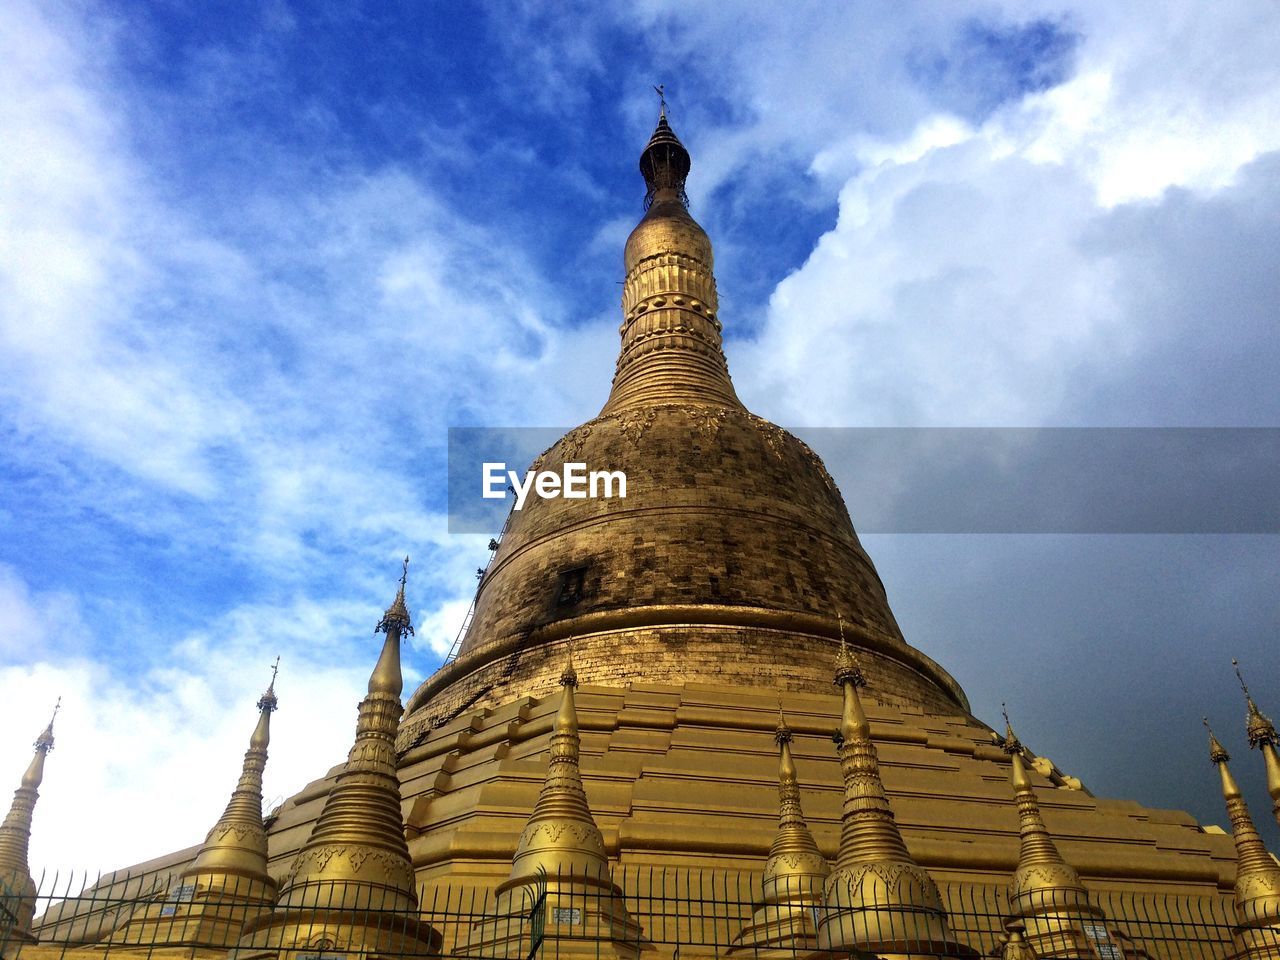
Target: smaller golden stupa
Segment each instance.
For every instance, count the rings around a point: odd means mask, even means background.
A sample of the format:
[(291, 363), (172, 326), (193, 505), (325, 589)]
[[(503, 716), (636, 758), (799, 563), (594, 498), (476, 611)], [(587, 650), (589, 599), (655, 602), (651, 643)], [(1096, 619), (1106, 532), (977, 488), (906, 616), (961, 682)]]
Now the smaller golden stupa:
[(374, 631), (386, 635), (382, 651), (368, 683), (368, 693), (359, 706), (356, 737), (343, 770), (338, 774), (311, 835), (294, 860), (273, 911), (247, 923), (232, 955), (237, 957), (290, 956), (297, 951), (361, 954), (380, 957), (438, 955), (442, 937), (420, 918), (414, 875), (405, 840), (395, 742), (402, 709), (401, 637), (413, 631), (404, 595), (409, 560), (406, 556), (397, 596)]
[(244, 757), (242, 772), (226, 808), (208, 834), (193, 863), (181, 872), (177, 884), (162, 898), (131, 914), (111, 936), (112, 943), (147, 945), (162, 942), (172, 945), (233, 946), (245, 924), (272, 910), (278, 887), (268, 872), (268, 841), (262, 815), (262, 783), (270, 738), (270, 717), (279, 705), (274, 689), (279, 661), (277, 657), (269, 686), (257, 703), (259, 716)]
[(1131, 949), (1122, 953), (1120, 933), (1111, 929), (1104, 911), (1093, 904), (1077, 871), (1064, 860), (1044, 822), (1030, 776), (1024, 762), (1022, 745), (1014, 733), (1006, 710), (1006, 732), (1000, 746), (1010, 758), (1012, 784), (1019, 817), (1020, 854), (1010, 887), (1010, 921), (1006, 926), (1009, 936), (1005, 950), (1006, 956), (1030, 949), (1028, 956), (1043, 958), (1066, 958), (1093, 957), (1102, 946), (1115, 954), (1127, 957), (1146, 956)]
[(842, 635), (833, 682), (843, 690), (843, 712), (839, 732), (839, 757), (845, 786), (839, 847), (835, 866), (824, 884), (823, 907), (818, 924), (819, 951), (869, 952), (885, 960), (913, 960), (917, 958), (969, 958), (977, 952), (953, 939), (938, 888), (927, 872), (912, 858), (899, 832), (880, 775), (877, 751), (858, 691), (867, 682)]
[(1209, 728), (1210, 759), (1218, 768), (1237, 855), (1234, 901), (1236, 924), (1232, 931), (1232, 942), (1235, 950), (1227, 960), (1273, 960), (1280, 957), (1280, 866), (1267, 850), (1252, 820), (1245, 801), (1228, 765), (1229, 754)]
[(779, 825), (765, 864), (763, 879), (763, 895), (749, 922), (736, 937), (730, 953), (772, 959), (815, 950), (817, 946), (816, 913), (822, 902), (823, 887), (830, 869), (804, 819), (797, 773), (791, 750), (793, 737), (779, 703), (779, 724), (774, 736), (779, 748)]
[(557, 954), (637, 958), (642, 950), (651, 949), (639, 925), (628, 914), (622, 890), (612, 881), (603, 836), (591, 813), (579, 770), (580, 739), (574, 692), (579, 682), (571, 658), (560, 678), (563, 692), (553, 728), (546, 780), (518, 841), (509, 878), (496, 888), (496, 915), (472, 927), (466, 946), (459, 951), (466, 956), (511, 958), (527, 956), (532, 944), (532, 919), (536, 914), (543, 931), (557, 940)]
[(53, 727), (60, 704), (59, 700), (47, 725), (34, 743), (34, 755), (14, 795), (10, 810), (0, 825), (0, 895), (4, 908), (0, 915), (0, 933), (5, 941), (29, 939), (35, 911), (37, 889), (29, 868), (28, 856), (34, 807), (38, 798), (38, 788), (42, 782), (46, 755), (54, 746)]

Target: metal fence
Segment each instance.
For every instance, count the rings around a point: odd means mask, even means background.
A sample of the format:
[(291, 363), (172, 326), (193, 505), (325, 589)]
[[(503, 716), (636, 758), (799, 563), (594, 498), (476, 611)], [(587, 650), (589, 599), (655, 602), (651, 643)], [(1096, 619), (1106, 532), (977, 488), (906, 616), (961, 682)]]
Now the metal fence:
[[(771, 958), (817, 954), (816, 932), (825, 925), (862, 922), (870, 915), (902, 933), (898, 943), (881, 945), (878, 952), (933, 956), (999, 956), (1012, 914), (1007, 888), (998, 884), (952, 884), (941, 888), (953, 950), (927, 939), (928, 916), (875, 899), (875, 883), (833, 900), (856, 906), (838, 909), (783, 895), (766, 904), (760, 873), (623, 865), (604, 877), (558, 875), (507, 888), (490, 880), (426, 884), (417, 891), (417, 904), (406, 909), (402, 895), (373, 886), (335, 883), (326, 889), (312, 887), (307, 907), (275, 906), (251, 882), (210, 887), (188, 877), (158, 875), (97, 877), (65, 875), (42, 878), (34, 898), (0, 889), (0, 955), (6, 960), (57, 960), (70, 954), (195, 957), (230, 950), (236, 958), (276, 956), (297, 960), (317, 960), (362, 954), (407, 957), (446, 956), (478, 960), (531, 960), (536, 957)], [(1025, 920), (1027, 942), (1045, 952), (1024, 954), (1106, 960), (1223, 960), (1232, 954), (1233, 914), (1229, 897), (1105, 891), (1094, 892), (1088, 909), (1071, 912), (1046, 901)], [(27, 934), (15, 920), (34, 907), (35, 921)], [(875, 955), (842, 949), (828, 951), (841, 957)], [(334, 932), (362, 930), (354, 942)]]

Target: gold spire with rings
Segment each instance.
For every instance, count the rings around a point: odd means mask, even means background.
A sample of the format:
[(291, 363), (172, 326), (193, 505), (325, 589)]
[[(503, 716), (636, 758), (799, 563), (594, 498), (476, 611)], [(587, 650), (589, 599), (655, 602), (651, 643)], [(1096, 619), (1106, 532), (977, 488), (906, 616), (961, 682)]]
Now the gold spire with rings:
[(612, 879), (603, 837), (590, 810), (580, 772), (580, 739), (575, 692), (579, 683), (570, 645), (559, 681), (562, 691), (552, 728), (546, 777), (529, 818), (518, 839), (509, 878), (496, 887), (496, 907), (492, 915), (472, 926), (465, 945), (455, 949), (462, 956), (512, 958), (525, 956), (530, 946), (532, 931), (529, 925), (537, 891), (545, 884), (542, 925), (547, 935), (555, 938), (559, 956), (606, 956), (633, 958), (652, 947), (626, 908), (623, 891)]
[(233, 946), (245, 925), (270, 912), (277, 894), (277, 884), (268, 871), (268, 839), (262, 813), (263, 777), (268, 756), (271, 714), (279, 707), (275, 689), (280, 657), (276, 656), (268, 686), (257, 702), (258, 717), (244, 757), (241, 774), (224, 812), (207, 835), (193, 862), (179, 874), (177, 886), (169, 891), (168, 897), (128, 916), (112, 936), (112, 942), (131, 944), (167, 943)]
[(924, 956), (953, 958), (977, 956), (973, 950), (953, 939), (937, 885), (913, 859), (900, 834), (880, 776), (877, 751), (870, 735), (870, 725), (858, 692), (867, 682), (843, 635), (843, 617), (837, 617), (841, 627), (841, 644), (835, 660), (834, 683), (843, 689), (843, 705), (838, 752), (845, 785), (839, 851), (835, 865), (823, 887), (823, 906), (818, 924), (818, 945), (820, 952), (861, 950), (902, 958)]
[(624, 260), (622, 343), (610, 396), (602, 412), (606, 416), (634, 406), (677, 403), (695, 403), (742, 408), (732, 384), (723, 352), (712, 246), (707, 234), (689, 213), (685, 185), (692, 158), (669, 124), (664, 87), (654, 87), (660, 98), (660, 116), (638, 164), (646, 185), (646, 213), (625, 243)]
[(1007, 730), (999, 745), (1010, 758), (1010, 776), (1019, 819), (1020, 853), (1010, 888), (1010, 924), (1017, 925), (1038, 958), (1090, 956), (1101, 930), (1106, 928), (1105, 914), (1091, 903), (1088, 893), (1076, 870), (1063, 859), (1044, 822), (1030, 776), (1024, 761), (1024, 748), (1014, 733), (1006, 706), (1001, 704)]
[(62, 702), (59, 696), (48, 722), (33, 744), (33, 756), (14, 794), (10, 809), (0, 825), (0, 903), (5, 908), (0, 913), (0, 943), (29, 940), (35, 912), (37, 891), (28, 861), (34, 809), (38, 798), (38, 789), (43, 781), (45, 758), (54, 747), (54, 724)]
[(293, 862), (272, 912), (246, 924), (233, 956), (289, 955), (300, 950), (431, 956), (439, 954), (442, 935), (420, 918), (414, 872), (405, 839), (395, 741), (402, 712), (401, 639), (413, 629), (404, 596), (408, 565), (406, 557), (397, 595), (374, 632), (386, 634), (380, 655), (369, 681), (367, 696), (359, 703), (355, 742), (332, 785), (311, 834)]
[(830, 871), (803, 817), (797, 772), (792, 753), (793, 734), (785, 719), (780, 697), (778, 707), (779, 719), (774, 738), (779, 750), (779, 823), (764, 870), (762, 900), (756, 905), (752, 916), (735, 939), (729, 952), (769, 958), (795, 957), (797, 951), (811, 951), (817, 949), (817, 933), (813, 911), (822, 904), (823, 884)]
[(1237, 658), (1233, 658), (1232, 663), (1247, 703), (1246, 731), (1250, 748), (1259, 749), (1263, 756), (1266, 770), (1267, 787), (1272, 803), (1272, 811), (1278, 825), (1280, 822), (1280, 751), (1280, 738), (1272, 721), (1259, 710), (1242, 675)]
[(1207, 718), (1202, 720), (1209, 733), (1210, 760), (1218, 767), (1222, 789), (1237, 854), (1234, 906), (1237, 924), (1232, 931), (1232, 942), (1235, 949), (1229, 960), (1259, 960), (1280, 956), (1280, 866), (1267, 850), (1253, 822), (1239, 788), (1228, 766), (1230, 755), (1215, 736)]

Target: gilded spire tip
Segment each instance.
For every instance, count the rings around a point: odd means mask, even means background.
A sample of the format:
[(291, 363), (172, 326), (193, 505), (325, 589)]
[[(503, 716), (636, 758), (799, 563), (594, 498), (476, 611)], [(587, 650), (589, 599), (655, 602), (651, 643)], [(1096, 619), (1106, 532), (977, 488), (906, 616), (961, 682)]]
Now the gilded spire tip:
[(57, 699), (48, 724), (38, 737), (34, 744), (35, 749), (43, 752), (47, 752), (53, 749), (54, 743), (54, 739), (53, 730), (56, 717), (60, 709), (61, 701), (61, 695)]
[(646, 183), (647, 190), (645, 200), (646, 209), (658, 198), (658, 194), (664, 192), (665, 199), (674, 199), (683, 206), (688, 207), (688, 199), (685, 189), (685, 182), (691, 166), (689, 153), (669, 125), (666, 110), (665, 85), (658, 85), (653, 88), (660, 98), (660, 113), (656, 127), (640, 159), (640, 169)]
[(856, 687), (864, 687), (866, 682), (857, 659), (852, 653), (847, 643), (844, 632), (842, 615), (837, 614), (838, 625), (840, 640), (840, 646), (836, 659), (836, 667), (833, 682), (837, 686), (842, 686), (850, 682)]
[(1243, 678), (1239, 665), (1238, 659), (1233, 657), (1231, 661), (1240, 685), (1246, 697), (1249, 698), (1250, 696), (1249, 690), (1246, 683)]
[(573, 660), (573, 648), (570, 643), (568, 650), (565, 667), (563, 669), (558, 682), (563, 686), (576, 688), (578, 685), (578, 679)]
[(1216, 737), (1209, 723), (1207, 717), (1202, 717), (1202, 721), (1209, 734), (1210, 756), (1211, 761), (1216, 764), (1220, 764), (1230, 760), (1230, 755)]
[(395, 599), (375, 628), (375, 633), (389, 633), (393, 630), (397, 630), (401, 633), (414, 634), (410, 616), (405, 600), (405, 591), (409, 562), (409, 557), (405, 556), (403, 563), (402, 576), (399, 581), (399, 588)]
[(1013, 731), (1007, 708), (1007, 704), (1002, 701), (1002, 714), (1006, 724), (1006, 730), (1005, 735), (1000, 744), (1002, 750), (1007, 754), (1021, 754), (1023, 747)]
[(665, 119), (667, 104), (665, 98), (665, 84), (660, 84), (653, 87), (654, 91), (658, 95), (660, 104), (660, 120)]
[(1250, 748), (1257, 748), (1265, 744), (1275, 745), (1280, 744), (1280, 738), (1271, 719), (1260, 711), (1253, 699), (1240, 669), (1238, 659), (1232, 658), (1232, 664), (1247, 703), (1246, 731)]
[(278, 699), (274, 690), (274, 684), (277, 678), (280, 659), (278, 654), (272, 666), (271, 680), (266, 690), (257, 702), (257, 707), (260, 712), (274, 712), (278, 706)]
[(775, 741), (779, 744), (792, 742), (793, 737), (792, 732), (786, 721), (781, 697), (779, 695), (778, 702), (778, 723), (775, 732)]

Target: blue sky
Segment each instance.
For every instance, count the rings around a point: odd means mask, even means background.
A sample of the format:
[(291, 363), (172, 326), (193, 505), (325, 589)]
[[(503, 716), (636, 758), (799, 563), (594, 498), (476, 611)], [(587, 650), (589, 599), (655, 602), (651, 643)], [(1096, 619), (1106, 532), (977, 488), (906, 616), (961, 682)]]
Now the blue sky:
[[(410, 687), (435, 667), (466, 607), (487, 536), (449, 536), (444, 525), (444, 432), (449, 425), (574, 425), (599, 411), (616, 357), (621, 244), (642, 211), (636, 160), (656, 118), (652, 83), (666, 82), (675, 127), (693, 154), (692, 209), (714, 240), (731, 371), (751, 409), (786, 426), (1280, 426), (1275, 320), (1280, 161), (1280, 18), (1269, 4), (1226, 1), (1213, 12), (1176, 0), (1130, 12), (1102, 2), (765, 4), (246, 4), (210, 11), (181, 3), (16, 2), (0, 18), (0, 305), (0, 703), (7, 731), (0, 762), (16, 781), (48, 704), (65, 697), (32, 849), (35, 864), (111, 868), (197, 841), (226, 800), (272, 658), (283, 655), (268, 794), (283, 797), (342, 758), (374, 647), (371, 633), (408, 552), (418, 637), (405, 656)], [(1276, 537), (874, 536), (866, 538), (908, 639), (955, 672), (988, 723), (1008, 699), (1024, 740), (1098, 791), (1222, 820), (1198, 722), (1213, 714), (1265, 823), (1258, 759), (1244, 750), (1230, 655), (1242, 658), (1263, 704), (1280, 713), (1273, 648), (1279, 618)], [(860, 465), (832, 461), (837, 480)]]

